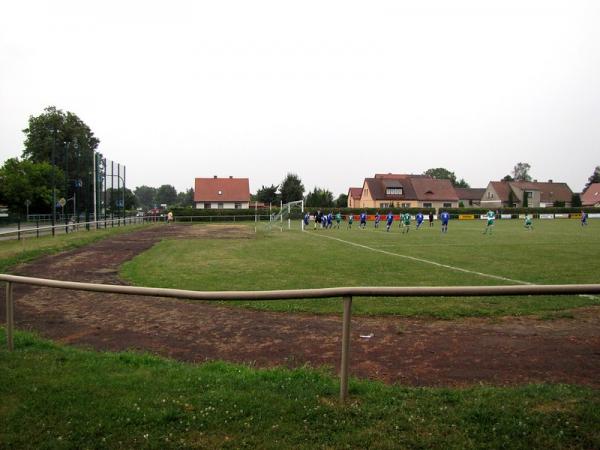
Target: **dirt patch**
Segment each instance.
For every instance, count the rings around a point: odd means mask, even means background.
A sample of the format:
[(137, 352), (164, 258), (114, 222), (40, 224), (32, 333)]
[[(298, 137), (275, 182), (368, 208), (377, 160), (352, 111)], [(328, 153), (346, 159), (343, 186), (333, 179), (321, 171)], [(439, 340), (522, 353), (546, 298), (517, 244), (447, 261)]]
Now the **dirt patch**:
[[(138, 349), (186, 361), (199, 362), (218, 359), (265, 367), (280, 365), (295, 367), (303, 365), (339, 367), (341, 343), (341, 317), (253, 311), (201, 302), (68, 291), (17, 285), (15, 289), (17, 328), (37, 331), (44, 336), (67, 344), (89, 346), (101, 350)], [(478, 383), (502, 385), (535, 382), (555, 382), (574, 383), (600, 387), (600, 308), (585, 308), (573, 312), (573, 318), (542, 321), (530, 318), (474, 319), (450, 321), (381, 317), (355, 317), (352, 321), (351, 372), (354, 376), (410, 385), (446, 386), (463, 386)], [(180, 225), (166, 225), (109, 238), (79, 249), (43, 258), (20, 268), (18, 274), (45, 278), (113, 284), (125, 284), (118, 277), (119, 266), (164, 238), (190, 237), (199, 232), (199, 238), (244, 236), (248, 228), (236, 225), (195, 227)], [(0, 293), (0, 320), (4, 320), (4, 289)], [(372, 333), (371, 339), (359, 338)]]
[(182, 229), (179, 235), (181, 237), (205, 239), (234, 239), (253, 238), (255, 235), (254, 231), (248, 226), (240, 225), (233, 225), (213, 224), (215, 225), (195, 226), (188, 226)]

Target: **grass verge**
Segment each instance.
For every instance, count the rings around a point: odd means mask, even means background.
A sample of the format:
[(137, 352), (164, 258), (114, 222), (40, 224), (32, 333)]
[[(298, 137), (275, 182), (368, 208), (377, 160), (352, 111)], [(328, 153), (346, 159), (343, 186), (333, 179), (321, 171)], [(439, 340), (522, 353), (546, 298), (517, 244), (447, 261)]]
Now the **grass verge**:
[(193, 365), (135, 353), (100, 353), (61, 346), (20, 331), (16, 335), (16, 352), (8, 353), (5, 349), (4, 331), (0, 332), (0, 448), (299, 448), (432, 448), (455, 449), (490, 448), (531, 449), (600, 448), (600, 390), (569, 385), (530, 385), (519, 387), (496, 387), (482, 386), (460, 389), (389, 386), (374, 382), (351, 380), (351, 402), (343, 408), (337, 404), (338, 381), (323, 371), (308, 368), (259, 370), (244, 366), (215, 362)]

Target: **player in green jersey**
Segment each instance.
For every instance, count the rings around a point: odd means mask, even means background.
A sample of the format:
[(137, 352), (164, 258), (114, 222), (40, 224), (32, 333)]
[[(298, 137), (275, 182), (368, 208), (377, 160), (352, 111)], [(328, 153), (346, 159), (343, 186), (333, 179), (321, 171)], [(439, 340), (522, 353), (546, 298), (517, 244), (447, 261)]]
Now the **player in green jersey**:
[(340, 225), (342, 218), (342, 216), (340, 212), (338, 211), (336, 214), (335, 218), (336, 222), (336, 226), (339, 230), (340, 227)]
[(404, 213), (402, 216), (402, 222), (403, 226), (402, 233), (408, 233), (410, 229), (410, 222), (411, 218), (409, 213)]
[(353, 222), (354, 218), (352, 213), (348, 215), (348, 229), (351, 229)]
[(528, 214), (525, 215), (525, 220), (524, 225), (525, 229), (532, 231), (533, 230), (532, 219), (530, 215)]
[(492, 230), (494, 225), (495, 217), (495, 213), (492, 211), (490, 209), (486, 215), (487, 219), (487, 224), (485, 229), (482, 234), (488, 234), (488, 230), (490, 235), (492, 234)]

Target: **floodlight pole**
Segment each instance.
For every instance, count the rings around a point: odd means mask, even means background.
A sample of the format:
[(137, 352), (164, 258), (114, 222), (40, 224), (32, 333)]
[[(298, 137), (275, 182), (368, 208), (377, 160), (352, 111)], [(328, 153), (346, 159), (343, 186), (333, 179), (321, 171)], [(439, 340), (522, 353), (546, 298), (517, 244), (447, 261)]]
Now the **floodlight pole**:
[(94, 204), (93, 211), (93, 219), (95, 223), (97, 220), (97, 183), (96, 152), (92, 149), (93, 155), (93, 206)]

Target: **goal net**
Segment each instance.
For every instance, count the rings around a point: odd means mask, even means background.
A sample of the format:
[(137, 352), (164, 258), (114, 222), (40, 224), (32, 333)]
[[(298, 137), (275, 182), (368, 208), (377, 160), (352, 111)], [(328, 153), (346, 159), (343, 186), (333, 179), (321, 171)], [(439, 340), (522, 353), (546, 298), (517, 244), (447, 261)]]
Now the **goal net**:
[(304, 224), (303, 220), (304, 212), (304, 200), (300, 200), (282, 204), (280, 206), (280, 210), (270, 215), (269, 229), (279, 228), (282, 232), (284, 228), (291, 229), (292, 227), (292, 222), (299, 223), (300, 229), (304, 230)]

